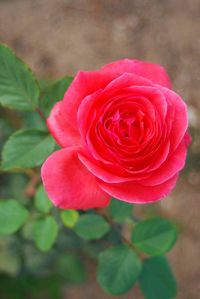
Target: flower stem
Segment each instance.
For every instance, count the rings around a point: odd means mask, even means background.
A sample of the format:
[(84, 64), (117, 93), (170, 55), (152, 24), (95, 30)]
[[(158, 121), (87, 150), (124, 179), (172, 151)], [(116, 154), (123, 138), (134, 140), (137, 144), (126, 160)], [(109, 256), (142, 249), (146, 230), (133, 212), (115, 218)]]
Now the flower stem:
[(140, 252), (138, 250), (131, 241), (126, 238), (126, 237), (121, 234), (121, 230), (118, 229), (112, 219), (104, 209), (95, 209), (96, 213), (102, 216), (112, 227), (120, 233), (121, 237), (122, 240), (124, 244), (125, 244), (133, 250), (139, 255), (141, 259), (144, 259), (144, 255)]

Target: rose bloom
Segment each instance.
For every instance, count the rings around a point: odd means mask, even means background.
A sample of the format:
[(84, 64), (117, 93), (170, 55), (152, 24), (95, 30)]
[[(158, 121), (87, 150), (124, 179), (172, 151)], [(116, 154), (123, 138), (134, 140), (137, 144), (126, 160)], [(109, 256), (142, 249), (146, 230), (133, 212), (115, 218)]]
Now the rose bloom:
[(179, 95), (172, 91), (170, 80), (164, 68), (158, 65), (136, 60), (123, 59), (104, 66), (99, 71), (79, 71), (64, 96), (63, 100), (56, 103), (52, 110), (47, 122), (49, 130), (62, 149), (55, 152), (45, 161), (42, 167), (42, 180), (49, 197), (56, 206), (65, 209), (84, 209), (102, 207), (107, 205), (111, 197), (130, 203), (151, 203), (167, 196), (175, 186), (179, 172), (184, 166), (190, 137), (187, 131), (188, 123), (186, 105)]

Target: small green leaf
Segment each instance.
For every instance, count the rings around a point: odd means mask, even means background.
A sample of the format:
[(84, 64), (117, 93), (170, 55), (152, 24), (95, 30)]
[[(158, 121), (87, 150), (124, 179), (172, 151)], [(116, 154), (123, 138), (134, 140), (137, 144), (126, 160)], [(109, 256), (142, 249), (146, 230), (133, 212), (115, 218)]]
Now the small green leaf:
[(17, 168), (29, 168), (33, 167), (40, 166), (43, 162), (51, 153), (54, 149), (55, 143), (51, 135), (45, 132), (39, 130), (35, 130), (29, 129), (31, 130), (21, 130), (13, 134), (8, 140), (5, 145), (3, 149), (2, 156), (2, 167), (6, 170)]
[(44, 90), (44, 94), (41, 98), (40, 103), (41, 107), (44, 111), (46, 116), (48, 116), (50, 112), (50, 111), (55, 104), (57, 102), (63, 99), (64, 94), (68, 88), (71, 83), (73, 79), (72, 77), (66, 76), (62, 78), (55, 81), (49, 86)]
[(35, 222), (33, 230), (34, 235), (33, 236), (37, 247), (42, 251), (47, 251), (51, 249), (56, 240), (58, 232), (58, 226), (55, 220), (52, 216), (48, 216), (48, 217), (38, 220)]
[(14, 52), (5, 45), (0, 45), (0, 104), (6, 107), (22, 110), (30, 110), (28, 111), (34, 110), (37, 106), (39, 95), (39, 88), (35, 78), (28, 66), (23, 63), (19, 58), (15, 56)]
[(20, 203), (15, 200), (11, 199), (7, 200), (1, 200), (0, 203), (0, 235), (9, 235), (15, 233), (26, 221), (28, 216), (28, 212), (27, 211)]
[(64, 225), (69, 228), (73, 228), (77, 222), (79, 217), (79, 213), (75, 210), (64, 210), (60, 212), (61, 219)]
[(144, 294), (146, 299), (156, 299), (154, 298), (170, 299), (175, 298), (177, 293), (176, 281), (171, 270), (167, 260), (165, 257), (161, 256), (157, 257), (155, 257), (145, 260), (143, 265), (143, 269), (139, 280), (141, 289)]
[(165, 253), (170, 250), (175, 243), (175, 242), (177, 238), (177, 231), (176, 226), (169, 221), (165, 219), (158, 218), (154, 218), (152, 219), (146, 220), (137, 224), (134, 229), (133, 232), (132, 236), (132, 240), (135, 246), (142, 251), (148, 254), (153, 255), (161, 255)]
[(112, 198), (109, 208), (110, 213), (113, 219), (118, 222), (122, 222), (129, 217), (133, 216), (132, 215), (133, 209), (133, 204), (131, 204), (118, 200), (114, 198)]
[(140, 274), (142, 267), (140, 260), (134, 251), (125, 245), (120, 246), (108, 249), (99, 255), (99, 262), (97, 270), (97, 279), (102, 288), (109, 293), (115, 295), (119, 295), (124, 293), (128, 291), (134, 284), (137, 280)]
[(80, 216), (74, 228), (75, 232), (80, 236), (85, 239), (98, 239), (102, 237), (109, 231), (110, 227), (109, 225), (104, 218), (98, 215), (83, 215), (81, 216)]
[(51, 209), (53, 205), (52, 204), (48, 197), (46, 192), (45, 191), (43, 187), (43, 185), (40, 185), (36, 192), (34, 200), (35, 206), (37, 209), (39, 211), (43, 213), (48, 213)]

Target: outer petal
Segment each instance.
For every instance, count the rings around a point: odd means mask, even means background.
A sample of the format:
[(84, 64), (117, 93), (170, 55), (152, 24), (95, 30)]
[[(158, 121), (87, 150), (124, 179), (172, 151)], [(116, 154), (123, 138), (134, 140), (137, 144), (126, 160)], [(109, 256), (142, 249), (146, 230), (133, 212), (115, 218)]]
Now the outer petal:
[(72, 126), (77, 127), (77, 112), (80, 105), (80, 104), (85, 97), (100, 89), (105, 87), (111, 81), (116, 77), (112, 74), (106, 72), (96, 71), (87, 72), (83, 71), (79, 71), (77, 75), (75, 77), (70, 86), (66, 92), (64, 96), (63, 105), (63, 107), (66, 119), (68, 119), (71, 125)]
[(186, 161), (187, 149), (184, 140), (183, 140), (179, 146), (177, 148), (174, 153), (171, 154), (167, 159), (160, 167), (150, 174), (149, 178), (139, 181), (143, 184), (147, 186), (151, 186), (155, 185), (160, 184), (168, 180), (172, 177), (178, 172), (183, 169), (184, 166)]
[(134, 73), (134, 74), (142, 76), (150, 80), (154, 83), (156, 83), (165, 87), (170, 88), (172, 87), (170, 79), (168, 75), (163, 67), (157, 64), (154, 64), (137, 60), (124, 59), (105, 65), (101, 70), (119, 75), (125, 72)]
[(59, 100), (53, 108), (49, 117), (47, 120), (47, 123), (49, 130), (54, 137), (57, 142), (63, 147), (71, 146), (75, 146), (80, 144), (80, 135), (78, 129), (75, 128), (70, 125), (69, 121), (64, 113), (63, 108), (63, 102)]
[(184, 137), (185, 145), (188, 147), (192, 141), (192, 137), (190, 135), (188, 131), (187, 131)]
[[(167, 123), (172, 121), (172, 125), (169, 140), (170, 138), (171, 147), (171, 151), (174, 151), (183, 139), (187, 129), (188, 125), (187, 107), (186, 104), (179, 95), (174, 92), (173, 91), (163, 87), (159, 86), (157, 86), (163, 94), (168, 104), (169, 115), (167, 115), (166, 120)], [(172, 114), (171, 110), (174, 110), (173, 119), (173, 120), (170, 119)]]
[(133, 182), (126, 182), (122, 183), (110, 184), (99, 180), (99, 184), (102, 189), (110, 195), (118, 199), (126, 202), (135, 203), (149, 203), (157, 201), (167, 196), (172, 190), (175, 187), (178, 176), (177, 174), (169, 180), (167, 181), (162, 184), (154, 186), (144, 186), (138, 183), (131, 181)]
[(64, 209), (85, 209), (101, 207), (106, 206), (109, 202), (110, 196), (103, 191), (99, 186), (97, 182), (95, 177), (90, 173), (80, 161), (77, 156), (77, 148), (67, 148), (69, 149), (64, 149), (54, 152), (45, 162), (42, 167), (41, 173), (44, 186), (52, 202), (57, 206)]
[(104, 166), (99, 163), (99, 161), (95, 161), (94, 159), (87, 156), (88, 155), (82, 152), (80, 152), (79, 151), (78, 156), (80, 160), (87, 168), (87, 169), (97, 177), (104, 181), (109, 182), (116, 183), (125, 181), (129, 180), (133, 180), (129, 177), (126, 177), (125, 171), (123, 174), (121, 169), (117, 169), (118, 173), (115, 173), (116, 171), (113, 166), (114, 165), (109, 165), (110, 167), (110, 171), (107, 170)]

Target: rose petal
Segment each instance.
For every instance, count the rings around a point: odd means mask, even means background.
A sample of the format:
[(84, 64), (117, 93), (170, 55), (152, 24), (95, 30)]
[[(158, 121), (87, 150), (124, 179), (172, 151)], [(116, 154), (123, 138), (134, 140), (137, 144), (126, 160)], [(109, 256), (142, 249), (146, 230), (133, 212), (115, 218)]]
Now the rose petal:
[(77, 112), (80, 105), (80, 104), (85, 97), (97, 91), (102, 88), (103, 88), (114, 78), (112, 74), (103, 74), (102, 72), (98, 71), (84, 72), (86, 71), (81, 71), (77, 73), (77, 74), (66, 92), (64, 96), (63, 105), (63, 107), (66, 119), (68, 120), (70, 124), (76, 128), (77, 128)]
[[(165, 97), (165, 98), (168, 103), (168, 112), (166, 119), (166, 123), (170, 123), (171, 127), (170, 139), (171, 147), (171, 151), (174, 151), (178, 145), (179, 145), (185, 134), (188, 126), (187, 108), (186, 104), (179, 95), (174, 92), (173, 91), (163, 87), (159, 86), (157, 86)], [(171, 112), (171, 110), (174, 110), (174, 113)], [(173, 119), (172, 121), (171, 118), (173, 114)]]
[(95, 177), (90, 173), (80, 161), (77, 156), (77, 148), (67, 148), (69, 149), (64, 149), (54, 152), (45, 162), (42, 167), (41, 173), (43, 182), (45, 189), (54, 205), (64, 209), (86, 209), (106, 206), (109, 202), (110, 196), (103, 191), (102, 191), (97, 182)]
[(184, 135), (184, 140), (186, 147), (188, 147), (192, 141), (192, 137), (190, 136), (189, 132), (186, 132), (185, 137)]
[(80, 160), (90, 172), (94, 174), (97, 177), (107, 182), (113, 182), (113, 183), (126, 181), (128, 180), (132, 180), (132, 178), (128, 178), (123, 171), (119, 169), (120, 167), (116, 165), (107, 165), (107, 166), (108, 169), (106, 169), (104, 164), (103, 166), (100, 162), (93, 159), (91, 158), (93, 157), (89, 157), (84, 153), (79, 151), (78, 156)]
[(150, 80), (154, 83), (170, 88), (172, 87), (170, 79), (168, 75), (163, 67), (157, 64), (154, 64), (147, 62), (140, 61), (136, 60), (124, 59), (105, 65), (101, 70), (112, 73), (120, 75), (126, 72), (133, 73), (137, 75), (142, 76)]
[(187, 153), (187, 149), (185, 145), (185, 144), (184, 140), (178, 147), (175, 152), (171, 154), (168, 158), (160, 167), (150, 174), (149, 178), (140, 181), (142, 185), (151, 186), (159, 184), (160, 184), (168, 180), (172, 177), (178, 172), (184, 168)]
[(125, 88), (133, 86), (139, 86), (141, 87), (146, 86), (153, 87), (153, 85), (151, 81), (141, 76), (131, 73), (125, 72), (114, 79), (105, 87), (104, 92), (109, 93), (110, 97), (116, 90), (121, 91)]
[(138, 183), (134, 182), (127, 182), (112, 184), (107, 183), (99, 180), (99, 186), (106, 192), (111, 196), (123, 201), (131, 203), (137, 203), (141, 204), (145, 203), (149, 203), (157, 201), (167, 196), (172, 190), (175, 187), (178, 176), (179, 175), (176, 175), (167, 181), (162, 184), (154, 186), (144, 186)]
[(63, 108), (63, 102), (59, 100), (53, 108), (49, 117), (47, 120), (47, 123), (49, 130), (55, 139), (58, 143), (60, 145), (63, 147), (80, 145), (81, 139), (80, 140), (80, 135), (77, 128), (72, 127), (69, 122), (69, 121), (64, 113)]

